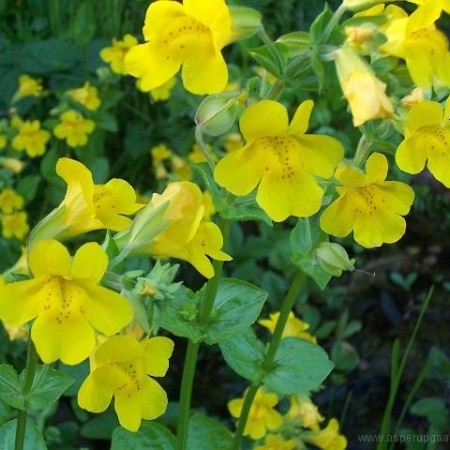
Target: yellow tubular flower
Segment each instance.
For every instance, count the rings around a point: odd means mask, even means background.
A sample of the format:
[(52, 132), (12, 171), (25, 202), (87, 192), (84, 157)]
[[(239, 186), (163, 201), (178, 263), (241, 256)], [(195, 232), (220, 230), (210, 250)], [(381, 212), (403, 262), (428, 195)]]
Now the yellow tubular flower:
[(319, 412), (317, 407), (310, 399), (307, 394), (298, 394), (290, 398), (291, 405), (289, 410), (287, 414), (287, 417), (298, 425), (304, 428), (308, 428), (316, 430), (319, 426), (319, 423), (323, 421), (324, 419)]
[(95, 127), (95, 124), (92, 120), (86, 119), (79, 113), (73, 110), (69, 110), (60, 115), (60, 123), (54, 127), (53, 133), (56, 137), (61, 140), (65, 139), (67, 143), (70, 147), (81, 147), (87, 144), (88, 140), (88, 134), (92, 133)]
[(341, 167), (336, 170), (335, 177), (342, 184), (336, 188), (340, 196), (326, 208), (320, 219), (321, 228), (327, 233), (339, 237), (347, 236), (353, 229), (355, 241), (365, 248), (379, 247), (384, 243), (393, 243), (399, 240), (405, 232), (406, 222), (402, 216), (407, 215), (414, 200), (414, 190), (405, 183), (392, 181), (385, 181), (388, 169), (387, 157), (379, 153), (373, 153), (366, 162), (366, 174), (355, 168), (348, 166)]
[(16, 102), (23, 98), (31, 96), (37, 97), (41, 95), (42, 89), (42, 80), (38, 79), (34, 79), (28, 75), (24, 74), (19, 77), (19, 86), (12, 99), (12, 103)]
[(131, 431), (137, 431), (143, 419), (152, 420), (162, 415), (166, 410), (168, 401), (166, 393), (159, 384), (152, 377), (163, 377), (167, 372), (169, 365), (169, 359), (173, 351), (174, 343), (166, 337), (155, 337), (138, 342), (132, 336), (122, 335), (112, 337), (101, 344), (96, 350), (91, 359), (91, 366), (89, 375), (80, 388), (78, 395), (78, 402), (80, 407), (94, 413), (99, 413), (105, 411), (114, 396), (114, 406), (121, 426)]
[(2, 235), (6, 238), (10, 238), (14, 237), (20, 240), (24, 239), (27, 235), (29, 230), (29, 226), (27, 222), (27, 214), (24, 212), (15, 212), (11, 214), (6, 214), (1, 217), (2, 231)]
[(125, 68), (129, 74), (141, 79), (141, 86), (144, 91), (149, 91), (162, 85), (170, 79), (182, 68), (182, 78), (185, 88), (192, 93), (201, 95), (221, 92), (228, 83), (228, 70), (221, 53), (222, 48), (229, 44), (233, 37), (230, 13), (228, 8), (223, 0), (184, 0), (183, 4), (171, 1), (159, 1), (151, 3), (147, 11), (143, 32), (146, 42), (131, 48), (125, 59)]
[(97, 243), (89, 243), (80, 247), (73, 258), (62, 244), (55, 240), (45, 240), (37, 243), (31, 249), (29, 255), (29, 266), (34, 278), (9, 284), (1, 288), (0, 317), (11, 326), (19, 326), (35, 319), (31, 327), (31, 337), (43, 362), (49, 364), (59, 359), (66, 364), (73, 365), (80, 363), (90, 355), (95, 345), (95, 329), (107, 336), (112, 336), (132, 320), (132, 308), (125, 298), (117, 293), (98, 285), (108, 267), (108, 256)]
[(82, 105), (89, 110), (94, 110), (98, 109), (101, 103), (100, 99), (98, 97), (98, 92), (96, 87), (92, 86), (89, 82), (85, 82), (85, 84), (80, 88), (71, 90), (67, 93), (73, 100)]
[(168, 200), (169, 204), (164, 214), (164, 218), (170, 222), (168, 228), (157, 236), (146, 251), (157, 257), (171, 257), (187, 261), (193, 265), (204, 277), (211, 278), (214, 274), (213, 267), (207, 255), (216, 260), (225, 261), (231, 260), (231, 257), (221, 250), (223, 244), (223, 240), (219, 227), (212, 222), (201, 222), (204, 215), (205, 208), (202, 193), (198, 186), (189, 182), (176, 182), (170, 184), (162, 194), (154, 194), (150, 203), (155, 207)]
[(329, 421), (328, 425), (324, 429), (316, 431), (309, 431), (301, 434), (301, 438), (307, 442), (311, 443), (319, 448), (323, 450), (345, 450), (347, 447), (347, 440), (344, 436), (339, 434), (339, 424), (337, 420), (333, 418)]
[(106, 47), (100, 51), (100, 56), (103, 61), (109, 63), (112, 71), (118, 74), (126, 74), (124, 66), (124, 59), (130, 48), (136, 46), (138, 43), (137, 39), (133, 36), (127, 33), (122, 40), (118, 40), (113, 38), (111, 47)]
[[(282, 423), (282, 416), (274, 409), (278, 402), (278, 398), (276, 394), (272, 393), (265, 393), (260, 387), (256, 394), (250, 410), (246, 426), (244, 430), (244, 435), (248, 435), (255, 440), (261, 439), (266, 434), (267, 430), (274, 430), (280, 427)], [(242, 410), (244, 399), (233, 399), (228, 404), (228, 408), (232, 416), (236, 418), (240, 417)]]
[(256, 201), (274, 221), (284, 221), (288, 216), (305, 217), (313, 215), (320, 209), (324, 190), (316, 182), (316, 177), (330, 178), (337, 164), (343, 156), (344, 152), (342, 145), (332, 137), (306, 134), (310, 115), (314, 103), (310, 100), (303, 102), (298, 108), (290, 124), (286, 108), (281, 104), (271, 100), (263, 100), (252, 105), (244, 111), (240, 119), (240, 130), (246, 142), (245, 146), (228, 154), (217, 164), (214, 175), (216, 182), (235, 195), (240, 196), (247, 195), (258, 186)]
[[(296, 317), (292, 311), (289, 314), (288, 320), (285, 328), (283, 332), (282, 337), (294, 337), (308, 341), (314, 343), (318, 343), (315, 337), (311, 335), (306, 331), (309, 327), (309, 325)], [(279, 318), (280, 312), (270, 313), (269, 319), (262, 319), (258, 321), (259, 324), (266, 328), (272, 333), (273, 333)]]
[(386, 85), (377, 78), (368, 64), (363, 61), (350, 47), (343, 47), (335, 52), (335, 59), (337, 74), (343, 93), (349, 104), (353, 118), (353, 124), (356, 128), (369, 120), (380, 118), (388, 118), (393, 116), (393, 107), (391, 102), (385, 93)]
[(4, 188), (0, 193), (0, 208), (4, 213), (8, 214), (12, 213), (15, 209), (22, 209), (24, 202), (23, 198), (19, 195), (13, 190), (9, 188)]
[(12, 140), (12, 146), (14, 150), (21, 151), (25, 150), (30, 157), (34, 157), (42, 155), (45, 151), (45, 147), (51, 136), (49, 132), (40, 128), (40, 123), (38, 120), (30, 121), (25, 121), (21, 122), (18, 133)]
[(444, 33), (436, 29), (434, 23), (439, 19), (443, 6), (437, 1), (429, 1), (421, 6), (408, 17), (405, 11), (394, 5), (387, 6), (384, 13), (391, 20), (383, 27), (388, 41), (378, 48), (382, 52), (405, 60), (410, 76), (416, 85), (425, 89), (431, 87), (435, 77), (446, 86), (450, 86), (450, 55), (448, 41)]
[(413, 105), (408, 115), (405, 125), (405, 137), (398, 147), (396, 154), (396, 162), (399, 168), (408, 173), (415, 174), (420, 172), (426, 165), (433, 176), (448, 188), (450, 187), (450, 97), (448, 97), (446, 102), (444, 108), (438, 102), (428, 101), (424, 101)]
[(286, 440), (282, 437), (274, 434), (268, 434), (263, 445), (255, 447), (255, 450), (293, 450), (297, 448), (296, 441), (292, 439)]

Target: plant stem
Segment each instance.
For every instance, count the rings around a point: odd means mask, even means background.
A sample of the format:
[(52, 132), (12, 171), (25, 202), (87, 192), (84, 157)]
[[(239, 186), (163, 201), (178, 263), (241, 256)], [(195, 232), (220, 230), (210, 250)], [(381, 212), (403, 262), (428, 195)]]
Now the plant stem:
[(368, 157), (371, 149), (371, 144), (364, 135), (362, 135), (358, 143), (358, 145), (354, 156), (353, 161), (356, 166), (360, 167), (364, 164)]
[[(384, 411), (380, 433), (383, 437), (389, 433), (391, 420), (391, 416), (394, 403), (400, 383), (401, 378), (409, 355), (416, 337), (417, 333), (429, 304), (433, 294), (434, 288), (433, 286), (429, 291), (421, 309), (420, 314), (412, 334), (409, 340), (399, 367), (395, 375), (393, 380), (391, 380), (391, 384), (388, 401)], [(387, 447), (387, 442), (383, 441), (376, 446), (377, 450), (385, 450)]]
[(321, 37), (321, 43), (326, 43), (334, 30), (338, 24), (342, 16), (345, 12), (348, 9), (341, 4), (338, 8), (334, 13), (332, 17), (328, 23)]
[[(180, 392), (180, 402), (177, 432), (177, 450), (186, 450), (188, 432), (189, 416), (194, 378), (200, 342), (194, 342), (189, 339), (187, 347)], [(198, 316), (198, 322), (203, 323), (207, 321), (212, 311), (222, 273), (223, 261), (219, 261), (215, 260), (213, 264), (214, 268), (214, 276), (208, 281), (199, 311)], [(224, 248), (227, 241), (230, 223), (226, 220), (221, 218), (219, 225), (224, 241)]]
[(262, 25), (257, 34), (260, 39), (267, 48), (277, 65), (278, 73), (282, 74), (284, 70), (284, 59), (275, 45), (267, 34), (263, 26)]
[(215, 163), (210, 153), (207, 148), (205, 143), (203, 137), (201, 126), (197, 126), (195, 132), (195, 138), (198, 145), (206, 159), (212, 171), (214, 171), (215, 165)]
[(25, 376), (21, 391), (23, 398), (25, 398), (25, 409), (18, 411), (16, 432), (15, 439), (15, 450), (23, 450), (24, 446), (27, 416), (27, 396), (31, 390), (37, 365), (38, 359), (36, 351), (30, 337), (28, 344), (27, 361), (25, 371)]
[[(280, 313), (269, 347), (262, 364), (262, 369), (268, 371), (272, 368), (278, 348), (282, 338), (289, 316), (298, 297), (300, 290), (304, 283), (306, 277), (303, 272), (297, 271), (286, 296), (283, 301)], [(263, 381), (253, 383), (246, 394), (231, 448), (231, 450), (238, 450), (240, 445), (251, 408), (255, 395)]]

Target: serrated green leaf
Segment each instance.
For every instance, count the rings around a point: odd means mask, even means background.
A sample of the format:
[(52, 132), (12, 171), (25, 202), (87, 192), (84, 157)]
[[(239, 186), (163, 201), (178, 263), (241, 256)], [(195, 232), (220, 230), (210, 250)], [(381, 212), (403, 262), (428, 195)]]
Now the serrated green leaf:
[[(52, 368), (46, 365), (44, 366), (37, 366), (31, 389), (28, 398), (29, 403), (33, 408), (42, 409), (57, 401), (69, 386), (74, 383), (74, 379), (68, 375)], [(22, 380), (26, 372), (22, 372), (20, 377)]]
[(142, 450), (146, 449), (157, 450), (175, 450), (176, 446), (176, 440), (172, 433), (166, 428), (154, 422), (143, 422), (140, 428), (137, 432), (131, 432), (119, 427), (113, 432), (112, 439), (111, 450)]
[(0, 398), (4, 401), (9, 405), (17, 409), (25, 410), (25, 404), (24, 399), (21, 392), (21, 385), (20, 381), (19, 376), (15, 370), (12, 366), (3, 363), (0, 367)]
[(270, 390), (280, 395), (289, 395), (302, 392), (307, 392), (317, 388), (324, 381), (331, 371), (333, 367), (332, 363), (329, 359), (327, 353), (318, 345), (296, 338), (284, 338), (281, 342), (276, 354), (274, 363), (275, 367), (263, 377), (263, 384)]
[[(34, 422), (27, 416), (26, 423), (24, 442), (23, 448), (27, 450), (47, 450), (47, 447), (40, 432)], [(15, 439), (17, 424), (17, 418), (0, 427), (0, 449), (4, 449), (7, 450), (15, 448)]]
[(198, 450), (226, 450), (230, 448), (232, 441), (232, 435), (226, 427), (217, 421), (202, 414), (196, 413), (190, 418), (189, 423), (187, 446), (187, 449)]
[(225, 341), (219, 343), (223, 356), (227, 364), (239, 375), (253, 382), (257, 382), (262, 378), (263, 374), (261, 367), (262, 362), (264, 358), (264, 346), (262, 342), (258, 340), (253, 330), (250, 328)]
[(211, 317), (206, 326), (206, 334), (204, 340), (207, 344), (214, 344), (222, 341), (230, 337), (252, 325), (257, 320), (268, 294), (266, 292), (252, 284), (241, 280), (231, 279), (221, 279), (216, 296), (214, 307)]

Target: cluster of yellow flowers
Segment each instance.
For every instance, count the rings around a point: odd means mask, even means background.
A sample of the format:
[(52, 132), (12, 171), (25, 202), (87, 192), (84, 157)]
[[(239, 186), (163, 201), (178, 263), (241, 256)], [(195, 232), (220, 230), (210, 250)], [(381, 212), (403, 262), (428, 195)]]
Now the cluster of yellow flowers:
[(1, 214), (2, 236), (7, 239), (14, 237), (21, 241), (28, 235), (29, 227), (27, 220), (27, 213), (23, 211), (24, 199), (13, 190), (9, 188), (5, 188), (0, 191), (0, 208)]

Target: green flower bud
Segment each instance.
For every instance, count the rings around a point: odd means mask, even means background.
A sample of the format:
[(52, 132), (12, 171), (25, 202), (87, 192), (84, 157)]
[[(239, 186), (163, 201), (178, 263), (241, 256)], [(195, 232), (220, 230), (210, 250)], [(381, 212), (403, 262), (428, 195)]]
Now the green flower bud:
[(262, 17), (260, 13), (256, 10), (248, 7), (230, 6), (229, 8), (231, 16), (232, 24), (232, 28), (234, 40), (239, 40), (246, 39), (256, 34), (261, 27), (261, 23)]
[(321, 267), (327, 272), (333, 276), (337, 277), (341, 276), (343, 270), (354, 271), (354, 260), (350, 260), (346, 251), (342, 246), (336, 243), (322, 242), (315, 251), (315, 255)]

